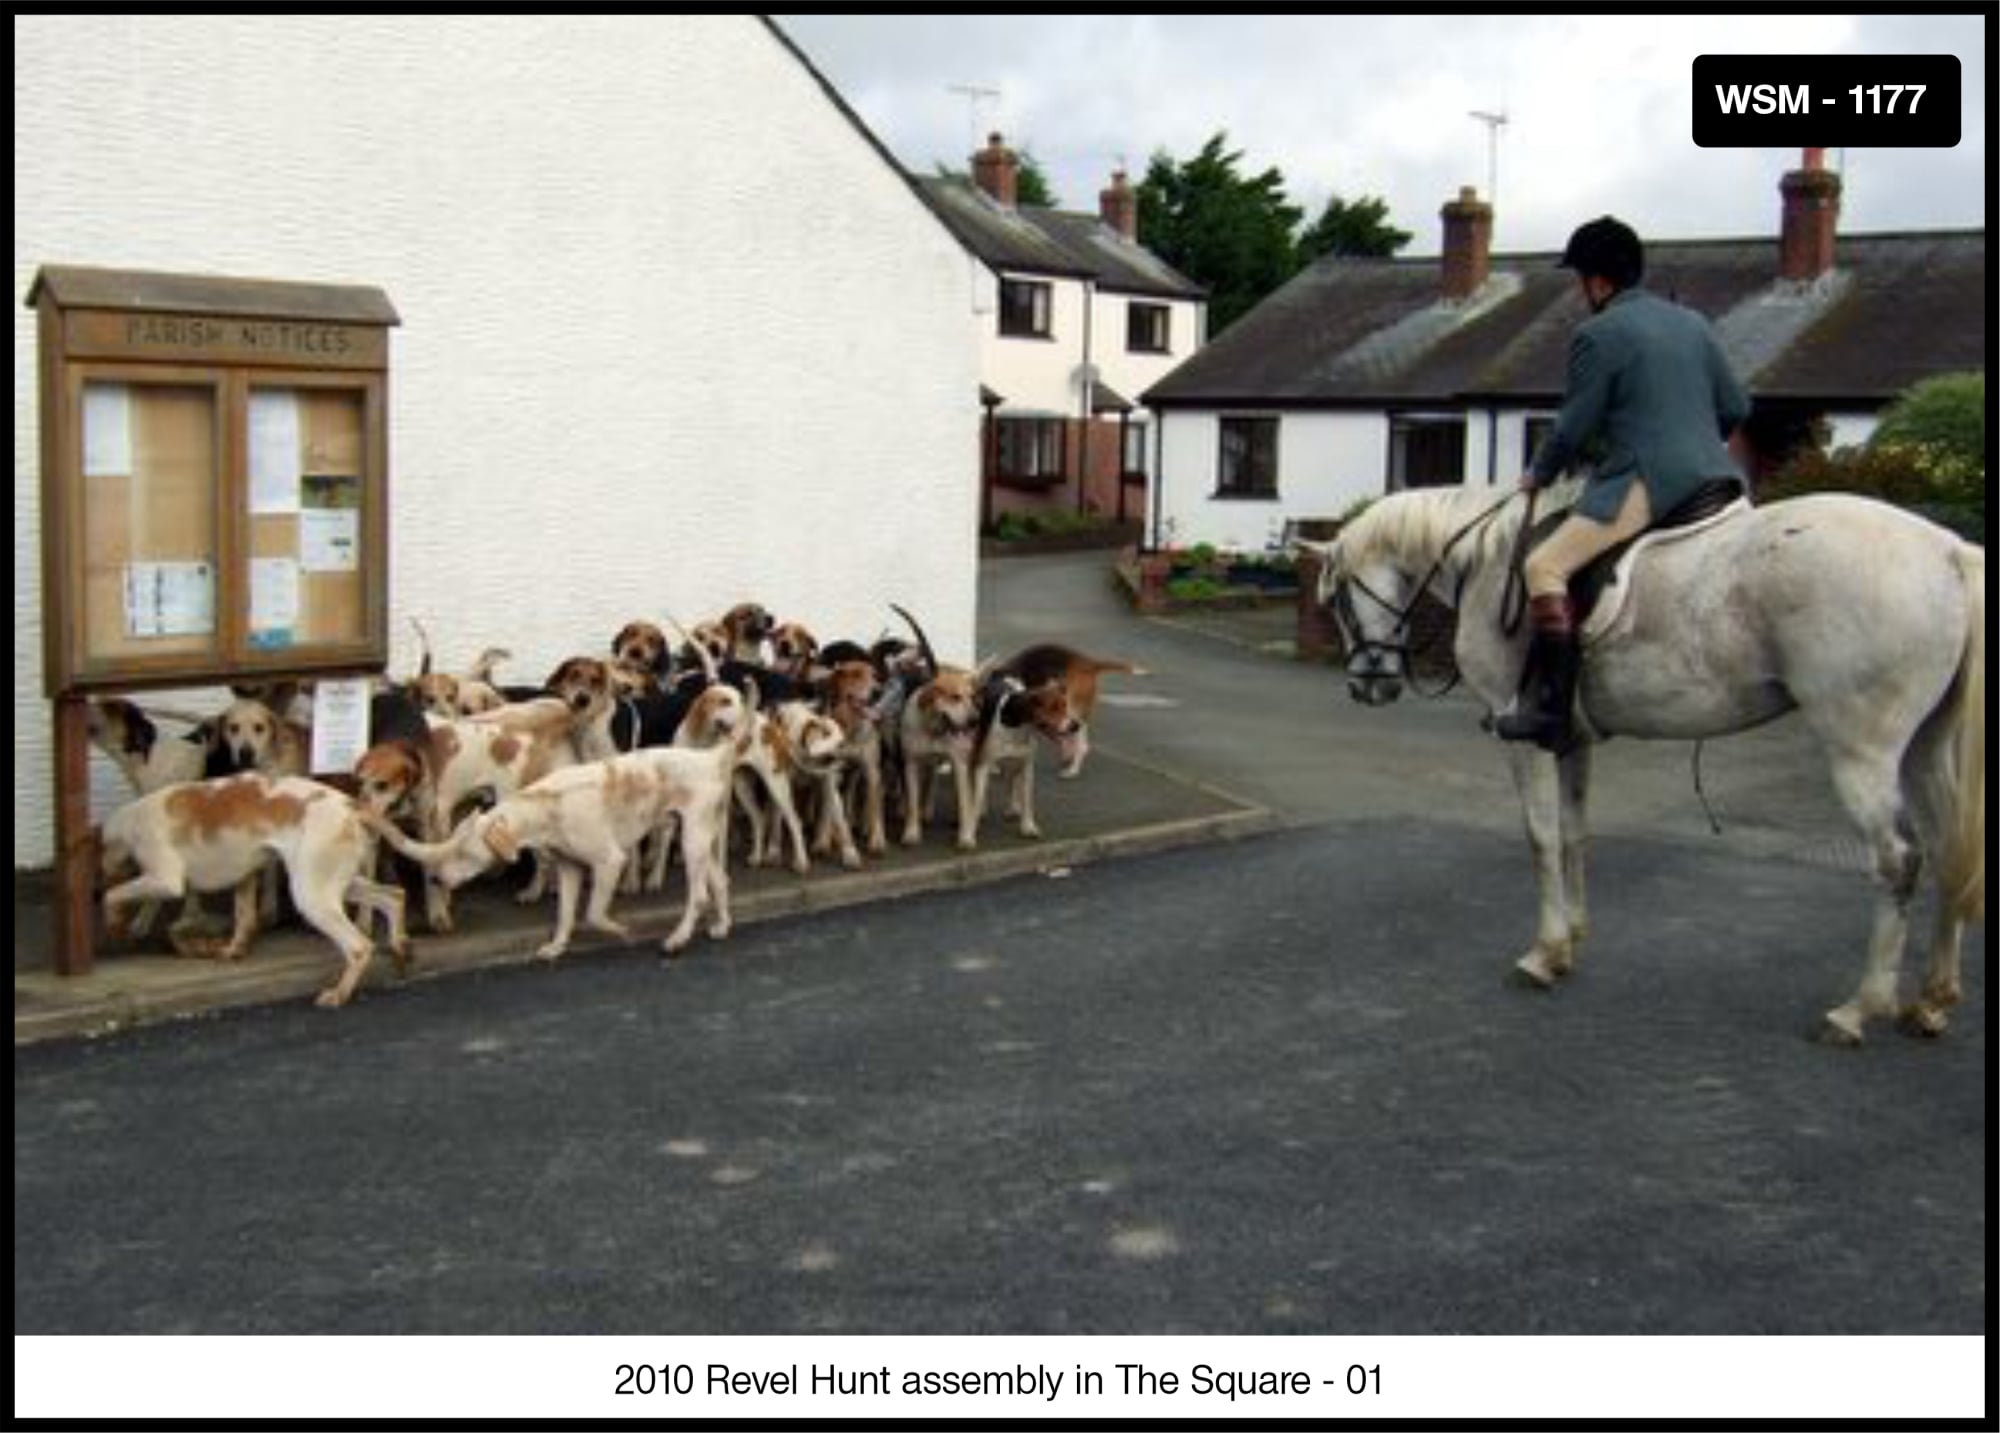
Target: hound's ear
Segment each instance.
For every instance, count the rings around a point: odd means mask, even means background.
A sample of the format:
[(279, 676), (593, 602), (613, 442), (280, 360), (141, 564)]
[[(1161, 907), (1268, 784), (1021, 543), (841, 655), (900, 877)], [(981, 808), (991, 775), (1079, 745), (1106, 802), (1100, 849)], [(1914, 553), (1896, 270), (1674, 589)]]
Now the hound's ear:
[(483, 837), (488, 848), (500, 861), (511, 864), (518, 858), (521, 848), (518, 838), (503, 818), (496, 818), (486, 823)]

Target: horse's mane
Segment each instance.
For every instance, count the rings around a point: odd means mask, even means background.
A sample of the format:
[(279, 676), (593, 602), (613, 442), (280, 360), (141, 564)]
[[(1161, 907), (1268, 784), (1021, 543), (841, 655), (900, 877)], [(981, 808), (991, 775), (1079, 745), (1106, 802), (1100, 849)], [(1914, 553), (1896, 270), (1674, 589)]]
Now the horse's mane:
[[(1490, 487), (1457, 486), (1406, 490), (1377, 499), (1342, 529), (1337, 546), (1343, 568), (1352, 571), (1372, 559), (1386, 560), (1408, 573), (1419, 574), (1437, 561), (1451, 543), (1453, 564), (1473, 568), (1510, 552), (1527, 510), (1526, 501), (1514, 501), (1518, 494)], [(1538, 511), (1548, 513), (1569, 507), (1582, 487), (1578, 480), (1566, 480), (1538, 494)]]

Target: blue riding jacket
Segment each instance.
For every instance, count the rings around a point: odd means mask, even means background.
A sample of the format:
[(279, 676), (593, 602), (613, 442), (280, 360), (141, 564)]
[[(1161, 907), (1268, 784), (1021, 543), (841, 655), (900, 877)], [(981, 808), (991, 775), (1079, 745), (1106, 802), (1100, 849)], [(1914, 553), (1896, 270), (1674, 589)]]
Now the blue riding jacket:
[(1749, 413), (1750, 402), (1702, 315), (1635, 286), (1621, 291), (1574, 331), (1569, 350), (1565, 397), (1554, 430), (1536, 452), (1528, 470), (1539, 486), (1552, 482), (1591, 439), (1597, 439), (1604, 452), (1573, 511), (1604, 523), (1616, 517), (1634, 478), (1644, 482), (1654, 517), (1663, 516), (1710, 479), (1743, 477), (1724, 441)]

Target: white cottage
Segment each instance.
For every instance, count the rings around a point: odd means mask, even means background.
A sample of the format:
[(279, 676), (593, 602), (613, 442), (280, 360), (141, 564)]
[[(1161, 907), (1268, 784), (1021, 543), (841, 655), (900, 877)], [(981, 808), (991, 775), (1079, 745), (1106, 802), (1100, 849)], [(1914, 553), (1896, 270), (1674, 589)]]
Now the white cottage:
[[(976, 596), (977, 356), (966, 340), (970, 261), (891, 158), (776, 27), (753, 17), (105, 16), (19, 16), (15, 23), (15, 293), (24, 296), (42, 265), (67, 264), (379, 286), (399, 310), (391, 380), (391, 670), (415, 669), (412, 617), (422, 618), (448, 666), (496, 643), (515, 653), (502, 679), (536, 682), (567, 654), (601, 651), (630, 617), (697, 619), (752, 598), (827, 635), (871, 638), (891, 622), (890, 600), (916, 611), (947, 658), (972, 656)], [(50, 717), (42, 685), (35, 314), (16, 308), (15, 866), (43, 866), (51, 859)]]
[[(1515, 484), (1561, 402), (1569, 337), (1586, 310), (1554, 253), (1490, 255), (1491, 208), (1469, 188), (1442, 208), (1442, 259), (1321, 259), (1142, 396), (1159, 416), (1161, 463), (1150, 545), (1264, 549), (1301, 522), (1338, 518), (1361, 501), (1404, 487)], [(1835, 235), (1840, 180), (1808, 149), (1803, 167), (1783, 176), (1781, 232), (1774, 237), (1649, 242), (1647, 287), (1706, 314), (1755, 404), (1745, 430), (1763, 470), (1783, 461), (1817, 427), (1837, 446), (1865, 439), (1882, 407), (1920, 378), (1984, 366), (1987, 267), (1984, 231)]]
[(1138, 228), (1138, 195), (1122, 171), (1113, 174), (1094, 215), (1019, 204), (1019, 157), (996, 132), (972, 158), (972, 181), (942, 177), (917, 181), (927, 200), (978, 263), (973, 302), (984, 427), (981, 442), (981, 518), (985, 525), (1008, 513), (1083, 513), (1121, 521), (1138, 519), (1147, 507), (1152, 466), (1152, 417), (1135, 399), (1200, 348), (1206, 337), (1206, 292), (1144, 246)]

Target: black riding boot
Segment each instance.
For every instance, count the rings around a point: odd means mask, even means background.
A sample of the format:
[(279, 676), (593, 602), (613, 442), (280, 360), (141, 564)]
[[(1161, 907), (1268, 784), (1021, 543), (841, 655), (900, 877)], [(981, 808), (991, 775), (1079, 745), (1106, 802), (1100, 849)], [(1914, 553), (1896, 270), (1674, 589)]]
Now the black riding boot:
[(1552, 753), (1563, 754), (1573, 743), (1572, 717), (1580, 654), (1574, 627), (1573, 610), (1567, 594), (1533, 597), (1531, 604), (1532, 635), (1515, 710), (1495, 718), (1494, 730), (1502, 740), (1531, 740)]

